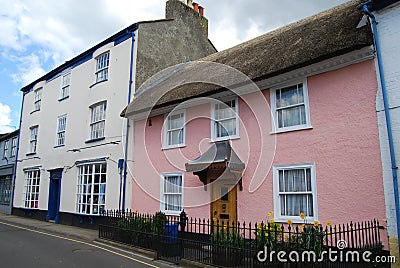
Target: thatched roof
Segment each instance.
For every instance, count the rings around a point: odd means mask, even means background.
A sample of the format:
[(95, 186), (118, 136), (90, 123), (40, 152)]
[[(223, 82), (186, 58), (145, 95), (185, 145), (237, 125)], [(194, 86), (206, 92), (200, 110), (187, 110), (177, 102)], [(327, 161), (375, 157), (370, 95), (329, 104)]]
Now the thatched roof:
[(127, 116), (180, 102), (194, 97), (210, 95), (225, 89), (210, 83), (187, 83), (195, 73), (198, 81), (205, 81), (198, 78), (207, 78), (210, 82), (222, 77), (230, 81), (225, 81), (228, 85), (236, 82), (235, 77), (226, 77), (226, 70), (220, 69), (214, 64), (204, 69), (204, 62), (211, 62), (227, 65), (243, 73), (254, 81), (258, 81), (299, 68), (333, 57), (347, 53), (373, 44), (373, 38), (370, 27), (356, 28), (363, 15), (356, 7), (362, 1), (354, 0), (318, 14), (283, 27), (229, 49), (211, 55), (201, 59), (197, 62), (192, 62), (173, 67), (154, 77), (142, 85), (131, 104), (125, 109), (122, 115)]

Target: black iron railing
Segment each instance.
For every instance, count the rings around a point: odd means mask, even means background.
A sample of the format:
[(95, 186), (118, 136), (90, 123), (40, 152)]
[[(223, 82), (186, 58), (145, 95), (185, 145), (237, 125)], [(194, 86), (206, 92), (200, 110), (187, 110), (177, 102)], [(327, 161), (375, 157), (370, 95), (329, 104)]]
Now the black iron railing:
[(165, 216), (162, 212), (154, 215), (145, 215), (135, 212), (107, 211), (105, 215), (108, 223), (100, 226), (99, 233), (100, 238), (116, 241), (134, 246), (157, 251), (159, 257), (176, 263), (183, 259), (223, 267), (281, 267), (286, 263), (296, 263), (297, 267), (390, 267), (390, 263), (383, 264), (369, 263), (362, 257), (368, 254), (368, 260), (373, 261), (376, 255), (388, 256), (388, 252), (383, 249), (380, 233), (382, 228), (376, 220), (366, 222), (345, 224), (333, 226), (322, 226), (318, 223), (299, 225), (279, 224), (272, 221), (257, 223), (244, 223), (199, 219), (188, 219), (184, 213), (176, 217)]

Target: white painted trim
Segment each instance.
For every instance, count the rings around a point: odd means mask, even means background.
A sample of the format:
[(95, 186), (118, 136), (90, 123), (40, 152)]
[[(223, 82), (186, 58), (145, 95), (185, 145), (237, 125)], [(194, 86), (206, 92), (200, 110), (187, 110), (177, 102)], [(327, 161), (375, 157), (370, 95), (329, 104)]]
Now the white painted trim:
[(165, 172), (160, 174), (160, 211), (166, 214), (167, 215), (176, 215), (174, 216), (180, 215), (181, 211), (168, 211), (164, 209), (163, 208), (163, 204), (165, 204), (164, 197), (164, 177), (169, 176), (181, 176), (182, 180), (182, 188), (181, 192), (182, 200), (182, 209), (184, 209), (184, 172)]
[[(172, 112), (168, 114), (164, 114), (163, 128), (162, 135), (163, 133), (162, 141), (163, 139), (163, 143), (162, 150), (169, 149), (184, 147), (186, 146), (186, 109), (182, 109), (184, 110), (177, 110)], [(167, 138), (167, 121), (169, 116), (175, 115), (178, 114), (183, 114), (183, 143), (180, 144), (168, 145)]]
[[(292, 81), (290, 83), (282, 84), (278, 87), (270, 88), (270, 102), (272, 121), (271, 119), (272, 125), (272, 130), (271, 134), (274, 134), (286, 132), (298, 130), (308, 129), (312, 128), (310, 120), (310, 110), (308, 93), (307, 78), (303, 78), (305, 79)], [(302, 84), (305, 109), (306, 120), (306, 124), (287, 127), (279, 128), (278, 126), (276, 108), (276, 90), (278, 90), (285, 87), (297, 85), (298, 84)]]
[[(223, 100), (219, 100), (213, 101), (209, 104), (211, 104), (211, 110), (210, 127), (211, 131), (210, 138), (212, 142), (218, 141), (222, 141), (236, 139), (240, 138), (239, 129), (239, 107), (238, 109), (239, 103), (237, 95), (236, 97), (224, 98)], [(215, 105), (219, 103), (220, 102), (224, 102), (231, 101), (233, 100), (235, 101), (235, 105), (236, 125), (236, 134), (231, 136), (220, 137), (216, 137), (215, 120)]]
[[(275, 218), (273, 219), (277, 222), (286, 222), (290, 220), (294, 223), (304, 223), (305, 221), (308, 223), (313, 223), (314, 221), (318, 221), (318, 207), (317, 198), (316, 175), (316, 166), (315, 162), (311, 163), (294, 164), (284, 165), (277, 165), (273, 166), (273, 192), (274, 212)], [(279, 176), (278, 171), (281, 170), (303, 169), (304, 168), (311, 168), (311, 184), (313, 196), (313, 207), (314, 217), (306, 217), (305, 220), (301, 219), (300, 216), (281, 216), (280, 212), (281, 210), (280, 206), (279, 191)]]

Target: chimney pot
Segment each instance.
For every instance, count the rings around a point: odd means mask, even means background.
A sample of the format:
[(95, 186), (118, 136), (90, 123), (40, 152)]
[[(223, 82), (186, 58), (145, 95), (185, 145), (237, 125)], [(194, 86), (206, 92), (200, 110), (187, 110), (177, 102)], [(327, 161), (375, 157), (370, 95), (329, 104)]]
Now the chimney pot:
[(187, 5), (192, 8), (193, 8), (193, 0), (187, 0)]
[(198, 3), (193, 3), (193, 7), (194, 11), (199, 12), (199, 10)]
[(199, 11), (199, 14), (202, 16), (204, 16), (204, 7), (200, 6), (198, 7)]

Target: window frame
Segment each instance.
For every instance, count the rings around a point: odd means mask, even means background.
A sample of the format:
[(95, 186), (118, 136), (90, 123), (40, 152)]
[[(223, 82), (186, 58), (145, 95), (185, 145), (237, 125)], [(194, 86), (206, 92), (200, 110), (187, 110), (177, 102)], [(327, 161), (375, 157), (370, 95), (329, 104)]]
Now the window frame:
[[(102, 211), (106, 211), (106, 203), (107, 197), (106, 193), (107, 189), (107, 163), (102, 161), (100, 162), (96, 162), (84, 163), (77, 166), (77, 183), (75, 209), (77, 214), (86, 215), (101, 215)], [(86, 170), (91, 165), (91, 173), (82, 173), (82, 168)], [(100, 173), (95, 173), (96, 165), (100, 165)], [(99, 182), (95, 184), (95, 176), (99, 174)], [(91, 182), (85, 183), (85, 174), (87, 179), (91, 178)], [(105, 181), (106, 182), (102, 183), (102, 175), (106, 176), (105, 177)], [(98, 193), (95, 193), (95, 186), (98, 185)], [(91, 197), (84, 202), (84, 196)], [(89, 213), (85, 212), (87, 206), (89, 206)], [(105, 167), (105, 171), (103, 173), (102, 165), (106, 166)], [(97, 196), (97, 203), (95, 203), (95, 196)], [(94, 212), (96, 206), (97, 208), (97, 213)], [(100, 196), (103, 196), (103, 201), (102, 202)], [(101, 189), (103, 184), (105, 188)]]
[(15, 157), (16, 155), (17, 145), (18, 141), (17, 137), (15, 137), (11, 139), (11, 153), (10, 157)]
[[(161, 173), (160, 176), (160, 211), (166, 214), (167, 215), (180, 215), (180, 214), (184, 208), (184, 173), (182, 172), (167, 172), (165, 173)], [(175, 177), (173, 176), (177, 176), (181, 177), (181, 191), (180, 193), (165, 193), (164, 187), (165, 185), (165, 178), (168, 177)], [(173, 210), (169, 210), (165, 209), (165, 203), (166, 205), (165, 196), (166, 194), (169, 195), (180, 195), (181, 197), (181, 210), (179, 211)]]
[[(167, 149), (183, 147), (186, 146), (186, 111), (185, 109), (183, 110), (174, 111), (172, 112), (164, 115), (163, 136), (163, 149)], [(168, 121), (171, 117), (172, 116), (177, 115), (182, 113), (183, 123), (182, 127), (174, 129), (168, 129), (168, 125), (169, 127)], [(168, 142), (169, 138), (168, 134), (171, 132), (176, 131), (178, 130), (182, 130), (183, 139), (182, 143), (175, 144), (169, 145)]]
[[(220, 141), (236, 139), (240, 137), (239, 134), (239, 102), (238, 97), (233, 97), (217, 101), (213, 101), (211, 104), (211, 141)], [(235, 116), (236, 132), (234, 135), (230, 135), (221, 137), (217, 137), (217, 132), (216, 134), (217, 129), (216, 124), (220, 121), (224, 121), (229, 120), (234, 118), (215, 119), (216, 115), (216, 105), (220, 105), (221, 103), (225, 103), (230, 101), (235, 101)]]
[[(286, 132), (299, 130), (308, 129), (312, 128), (310, 118), (310, 114), (309, 97), (308, 92), (307, 77), (305, 79), (293, 81), (292, 82), (283, 84), (278, 87), (270, 88), (270, 101), (271, 111), (272, 121), (271, 119), (272, 125), (272, 130), (271, 134)], [(286, 127), (279, 127), (278, 116), (278, 110), (276, 100), (276, 93), (277, 91), (285, 88), (300, 85), (298, 84), (302, 84), (303, 94), (303, 102), (305, 109), (305, 115), (306, 123), (304, 124), (297, 125)], [(291, 106), (300, 106), (298, 103)], [(280, 107), (281, 110), (285, 109)], [(289, 108), (291, 107), (286, 107), (286, 109)]]
[[(63, 114), (65, 115), (58, 116), (57, 119), (57, 127), (56, 132), (55, 145), (56, 147), (65, 146), (65, 141), (67, 122), (67, 114)], [(61, 131), (60, 129), (60, 125), (61, 127), (60, 121), (63, 119), (65, 119), (63, 125), (64, 127)], [(60, 133), (63, 137), (60, 140)], [(60, 141), (61, 140), (64, 142), (60, 143)]]
[[(63, 100), (69, 97), (70, 93), (71, 77), (71, 72), (69, 69), (69, 71), (62, 74), (61, 77), (60, 88), (59, 101)], [(67, 83), (65, 80), (66, 76), (67, 78)]]
[[(41, 178), (41, 174), (40, 169), (33, 169), (25, 171), (25, 176), (23, 192), (23, 207), (29, 209), (39, 209), (40, 184)], [(36, 173), (36, 177), (32, 175), (34, 173)], [(29, 174), (31, 174), (31, 175), (30, 177)]]
[[(316, 170), (315, 163), (305, 163), (303, 164), (277, 165), (273, 166), (273, 182), (274, 204), (274, 213), (276, 222), (286, 222), (290, 220), (295, 223), (302, 223), (306, 222), (311, 223), (314, 221), (318, 221), (318, 210), (316, 180)], [(313, 203), (313, 217), (307, 216), (303, 219), (299, 216), (291, 216), (281, 215), (281, 202), (280, 195), (284, 195), (279, 191), (279, 171), (284, 170), (300, 170), (302, 169), (310, 169), (311, 181), (311, 191)], [(292, 194), (304, 195), (309, 193), (284, 192), (285, 195)]]
[[(105, 138), (106, 117), (107, 107), (107, 101), (103, 101), (101, 102), (100, 102), (90, 106), (90, 125), (89, 123), (90, 131), (90, 139), (88, 140), (96, 140)], [(102, 111), (103, 117), (99, 119), (96, 121), (92, 120), (94, 119), (94, 113), (96, 108), (102, 106), (104, 107)], [(103, 122), (102, 135), (103, 136), (93, 136), (93, 133), (99, 132), (100, 128), (96, 130), (97, 129), (94, 129), (96, 125), (101, 125)]]
[[(110, 50), (109, 50), (102, 53), (95, 58), (96, 62), (95, 73), (95, 83), (99, 83), (104, 81), (108, 81), (109, 76), (110, 56)], [(107, 55), (106, 59), (104, 60), (103, 58)]]
[[(39, 126), (37, 125), (35, 126), (30, 127), (30, 140), (29, 145), (30, 143), (29, 150), (30, 148), (29, 154), (35, 154), (37, 151), (37, 146), (38, 136)], [(33, 138), (33, 133), (36, 128), (35, 138), (34, 136)], [(34, 148), (33, 150), (31, 149)]]
[(6, 140), (5, 142), (4, 140), (3, 153), (3, 159), (7, 158), (8, 156), (9, 148), (9, 144), (10, 140)]
[(41, 87), (35, 90), (34, 91), (35, 95), (34, 96), (34, 103), (33, 112), (40, 111), (41, 109), (41, 103), (43, 91), (43, 87)]

